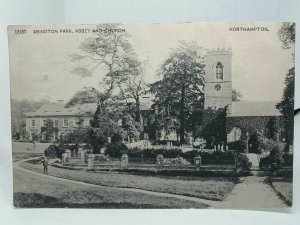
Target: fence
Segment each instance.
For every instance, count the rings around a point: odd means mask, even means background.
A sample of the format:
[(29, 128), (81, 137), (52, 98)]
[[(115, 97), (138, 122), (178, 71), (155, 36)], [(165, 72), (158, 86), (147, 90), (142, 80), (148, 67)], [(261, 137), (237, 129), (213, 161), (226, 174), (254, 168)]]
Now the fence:
[(228, 162), (228, 164), (223, 163), (219, 164), (210, 164), (199, 155), (197, 155), (193, 158), (185, 159), (181, 157), (169, 158), (165, 158), (162, 154), (158, 154), (155, 158), (138, 158), (130, 157), (126, 154), (124, 154), (119, 158), (112, 158), (108, 156), (101, 154), (87, 154), (87, 151), (83, 151), (82, 149), (79, 149), (78, 154), (71, 154), (70, 150), (68, 150), (63, 154), (62, 163), (63, 167), (76, 167), (81, 169), (96, 170), (128, 169), (136, 169), (145, 170), (149, 169), (162, 170), (208, 170), (218, 170), (222, 171), (228, 170), (232, 170), (236, 167), (234, 161)]

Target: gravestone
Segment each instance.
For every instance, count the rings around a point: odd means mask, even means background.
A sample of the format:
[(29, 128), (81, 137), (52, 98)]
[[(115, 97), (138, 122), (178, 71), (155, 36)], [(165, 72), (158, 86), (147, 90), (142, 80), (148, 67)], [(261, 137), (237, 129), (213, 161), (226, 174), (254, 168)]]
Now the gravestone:
[(121, 157), (121, 168), (127, 168), (128, 166), (128, 155), (127, 154), (123, 154)]
[(94, 156), (95, 158), (94, 154), (88, 154), (88, 170), (89, 170), (93, 169), (94, 165)]
[(159, 168), (163, 168), (164, 164), (164, 158), (162, 154), (158, 154), (156, 158), (156, 166)]
[(199, 156), (198, 154), (196, 157), (195, 155), (194, 161), (194, 165), (196, 170), (200, 170), (201, 168), (202, 163), (201, 158), (200, 154)]

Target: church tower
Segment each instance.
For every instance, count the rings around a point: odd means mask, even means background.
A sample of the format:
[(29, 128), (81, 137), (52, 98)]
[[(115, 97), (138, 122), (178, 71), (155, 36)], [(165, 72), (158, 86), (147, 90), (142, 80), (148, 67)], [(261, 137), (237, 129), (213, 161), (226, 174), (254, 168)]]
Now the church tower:
[(231, 48), (227, 49), (221, 49), (216, 49), (208, 50), (207, 53), (205, 69), (205, 84), (204, 88), (205, 92), (205, 100), (204, 105), (206, 109), (210, 107), (214, 109), (222, 108), (228, 105), (230, 110), (232, 101), (232, 53)]

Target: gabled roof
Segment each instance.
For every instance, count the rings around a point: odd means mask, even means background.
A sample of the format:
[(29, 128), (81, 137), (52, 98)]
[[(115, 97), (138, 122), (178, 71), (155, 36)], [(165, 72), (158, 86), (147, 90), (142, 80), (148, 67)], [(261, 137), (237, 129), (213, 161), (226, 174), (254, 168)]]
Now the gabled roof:
[(82, 115), (87, 113), (90, 114), (95, 112), (97, 108), (97, 104), (95, 103), (89, 103), (85, 104), (77, 105), (67, 108), (62, 104), (57, 104), (53, 103), (51, 104), (46, 104), (40, 107), (37, 111), (33, 112), (26, 113), (27, 118), (28, 117), (45, 116), (70, 116), (74, 115), (75, 116)]
[(256, 116), (280, 116), (280, 113), (276, 107), (277, 102), (255, 102), (247, 101), (244, 101), (240, 102), (233, 102), (231, 108), (232, 109), (228, 111), (232, 113), (227, 114), (230, 117), (237, 117)]

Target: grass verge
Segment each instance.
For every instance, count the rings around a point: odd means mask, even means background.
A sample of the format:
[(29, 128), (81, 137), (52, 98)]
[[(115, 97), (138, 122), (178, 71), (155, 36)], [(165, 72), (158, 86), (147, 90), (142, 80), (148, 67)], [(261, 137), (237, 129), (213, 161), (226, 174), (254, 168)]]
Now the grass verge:
[[(149, 176), (133, 175), (124, 173), (104, 172), (99, 173), (84, 171), (85, 170), (78, 171), (62, 169), (61, 168), (49, 167), (48, 171), (49, 175), (63, 178), (73, 180), (105, 186), (118, 187), (135, 188), (152, 191), (183, 195), (201, 198), (211, 200), (216, 200), (221, 201), (230, 193), (236, 184), (235, 178), (225, 177), (196, 177), (174, 176), (170, 177), (158, 176)], [(24, 162), (20, 166), (34, 171), (42, 173), (43, 169), (41, 164), (37, 163)]]
[(293, 198), (293, 183), (292, 178), (275, 177), (271, 177), (270, 180), (271, 185), (274, 190), (277, 194), (287, 205), (292, 206)]

